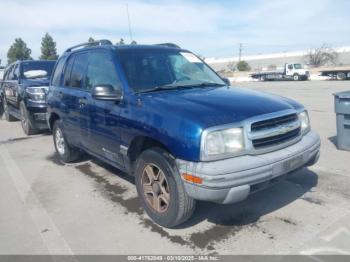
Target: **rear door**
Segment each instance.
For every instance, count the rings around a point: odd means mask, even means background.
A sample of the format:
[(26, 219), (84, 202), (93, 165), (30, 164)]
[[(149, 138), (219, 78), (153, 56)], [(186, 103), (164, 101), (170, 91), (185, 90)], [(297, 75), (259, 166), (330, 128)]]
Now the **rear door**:
[(76, 145), (81, 145), (82, 141), (81, 120), (81, 111), (82, 107), (81, 102), (86, 96), (87, 91), (84, 87), (84, 76), (88, 59), (88, 55), (87, 52), (79, 52), (71, 55), (68, 59), (64, 72), (63, 83), (63, 87), (58, 90), (58, 94), (61, 100), (60, 109), (63, 119), (64, 126), (66, 135), (68, 136), (68, 140), (72, 143)]
[(122, 87), (115, 64), (112, 51), (106, 50), (95, 50), (89, 52), (89, 61), (86, 73), (86, 89), (90, 92), (86, 97), (87, 106), (81, 108), (82, 130), (82, 137), (84, 146), (91, 151), (120, 166), (124, 166), (122, 155), (120, 153), (120, 119), (120, 105), (114, 101), (98, 100), (91, 98), (90, 91), (92, 87), (100, 85), (110, 85), (117, 89), (121, 89)]

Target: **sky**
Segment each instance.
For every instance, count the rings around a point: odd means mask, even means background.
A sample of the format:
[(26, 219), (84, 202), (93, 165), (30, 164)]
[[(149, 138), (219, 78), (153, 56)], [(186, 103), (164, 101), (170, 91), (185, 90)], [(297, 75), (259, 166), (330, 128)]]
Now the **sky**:
[(225, 0), (211, 1), (207, 0), (187, 1), (172, 0), (168, 1), (150, 0), (146, 1), (136, 0), (121, 1), (115, 0), (101, 0), (97, 1), (87, 0), (44, 0), (0, 0), (0, 57), (5, 65), (7, 50), (17, 37), (21, 37), (32, 51), (32, 57), (36, 60), (40, 55), (40, 42), (46, 31), (53, 37), (57, 44), (58, 53), (62, 53), (67, 47), (86, 41), (90, 36), (96, 39), (109, 39), (113, 42), (117, 42), (121, 38), (130, 43), (126, 5), (128, 3), (133, 40), (143, 44), (148, 44), (172, 42), (205, 57), (232, 57), (238, 55), (239, 43), (243, 44), (243, 54), (254, 54), (304, 50), (317, 47), (324, 43), (328, 43), (334, 47), (350, 45), (350, 1), (346, 0)]

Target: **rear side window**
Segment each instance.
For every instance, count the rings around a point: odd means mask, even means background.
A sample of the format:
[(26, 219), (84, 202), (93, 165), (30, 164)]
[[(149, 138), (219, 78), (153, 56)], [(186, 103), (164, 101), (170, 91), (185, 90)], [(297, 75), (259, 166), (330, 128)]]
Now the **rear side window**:
[(121, 83), (114, 63), (111, 54), (104, 51), (94, 51), (89, 54), (89, 62), (86, 75), (86, 86), (89, 90), (93, 87), (99, 85), (109, 85), (113, 86), (115, 90), (121, 89)]
[(70, 83), (71, 73), (74, 61), (74, 56), (71, 56), (68, 61), (65, 68), (64, 74), (63, 85), (67, 87), (71, 86), (70, 85)]
[(60, 59), (57, 63), (56, 67), (55, 68), (52, 80), (52, 85), (55, 86), (60, 86), (62, 72), (64, 64), (65, 59)]
[(78, 88), (84, 88), (84, 77), (86, 69), (88, 62), (88, 54), (86, 53), (80, 53), (76, 55), (75, 56), (74, 62), (71, 74), (70, 85), (71, 87)]
[(17, 64), (14, 69), (13, 76), (13, 80), (18, 80), (19, 78), (20, 71), (19, 68), (19, 64)]
[(10, 67), (7, 73), (7, 80), (13, 80), (14, 67), (16, 67), (14, 65)]

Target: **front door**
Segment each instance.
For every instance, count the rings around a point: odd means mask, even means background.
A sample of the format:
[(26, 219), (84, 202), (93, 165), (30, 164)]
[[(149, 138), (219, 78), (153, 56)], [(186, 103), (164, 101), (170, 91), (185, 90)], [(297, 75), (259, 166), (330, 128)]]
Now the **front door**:
[[(81, 109), (81, 114), (80, 118), (84, 120), (84, 128), (87, 133), (84, 133), (83, 142), (84, 147), (96, 154), (120, 166), (124, 166), (122, 155), (120, 153), (120, 123), (119, 119), (120, 115), (120, 105), (114, 101), (98, 100), (94, 99), (90, 94), (86, 98), (86, 106)], [(89, 60), (86, 72), (86, 88), (89, 92), (92, 87), (102, 85), (110, 85), (117, 89), (121, 89), (122, 88), (114, 61), (112, 53), (106, 50), (98, 50), (89, 52)]]

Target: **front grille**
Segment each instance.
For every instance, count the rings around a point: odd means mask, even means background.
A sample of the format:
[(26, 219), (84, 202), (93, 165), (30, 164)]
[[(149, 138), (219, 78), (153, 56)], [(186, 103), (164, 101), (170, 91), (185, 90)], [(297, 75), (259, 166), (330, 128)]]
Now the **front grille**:
[(274, 146), (288, 141), (300, 135), (301, 128), (300, 127), (296, 129), (281, 135), (274, 136), (270, 137), (257, 139), (253, 140), (253, 144), (254, 148), (260, 148), (270, 146)]
[(275, 118), (261, 121), (253, 123), (251, 126), (251, 130), (252, 132), (259, 131), (263, 129), (268, 129), (279, 126), (280, 125), (285, 124), (298, 120), (298, 118), (297, 114), (290, 114), (292, 115), (288, 115)]
[[(292, 114), (283, 116), (256, 122), (251, 125), (251, 132), (253, 136), (252, 143), (254, 148), (259, 149), (279, 145), (289, 141), (301, 135), (301, 128), (297, 121), (298, 121), (298, 114)], [(287, 125), (291, 125), (293, 129), (291, 130), (286, 129), (285, 133), (280, 133), (283, 132), (284, 127), (289, 126)], [(281, 132), (275, 132), (280, 131), (281, 128)]]

